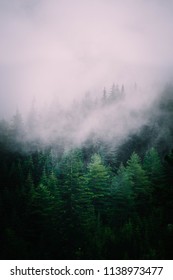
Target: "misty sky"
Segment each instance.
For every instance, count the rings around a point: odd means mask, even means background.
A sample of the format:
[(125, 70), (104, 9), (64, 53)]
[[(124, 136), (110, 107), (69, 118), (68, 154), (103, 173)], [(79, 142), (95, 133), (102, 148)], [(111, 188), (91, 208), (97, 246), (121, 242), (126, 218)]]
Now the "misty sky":
[(173, 0), (72, 0), (0, 0), (0, 116), (7, 116), (18, 108), (23, 112), (27, 110), (34, 97), (37, 104), (47, 102), (54, 96), (58, 97), (60, 102), (64, 103), (88, 91), (102, 91), (104, 86), (109, 88), (113, 82), (118, 83), (134, 83), (145, 84), (155, 81), (163, 82), (172, 78), (173, 62), (173, 54), (172, 50), (173, 42)]

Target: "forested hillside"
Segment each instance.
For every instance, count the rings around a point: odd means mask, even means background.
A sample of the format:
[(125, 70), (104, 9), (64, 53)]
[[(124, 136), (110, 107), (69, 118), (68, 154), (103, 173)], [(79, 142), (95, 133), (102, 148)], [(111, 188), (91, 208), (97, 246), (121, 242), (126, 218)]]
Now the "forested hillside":
[(109, 94), (105, 90), (100, 98), (92, 99), (87, 95), (84, 100), (73, 103), (72, 107), (64, 110), (56, 104), (40, 117), (33, 105), (29, 116), (24, 120), (19, 111), (14, 115), (11, 121), (1, 120), (0, 125), (0, 228), (1, 239), (0, 259), (173, 259), (173, 125), (173, 89), (170, 85), (148, 108), (141, 108), (140, 113), (133, 107), (127, 112), (125, 105), (126, 93), (124, 86), (120, 87), (113, 85)]

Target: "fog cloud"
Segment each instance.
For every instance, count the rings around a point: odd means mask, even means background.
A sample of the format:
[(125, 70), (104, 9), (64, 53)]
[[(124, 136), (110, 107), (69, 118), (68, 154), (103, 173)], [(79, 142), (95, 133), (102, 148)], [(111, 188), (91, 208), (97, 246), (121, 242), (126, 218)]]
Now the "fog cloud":
[[(41, 106), (45, 103), (52, 102), (52, 96), (58, 98), (60, 103), (66, 104), (70, 100), (77, 98), (88, 90), (92, 93), (102, 91), (104, 86), (111, 86), (112, 82), (128, 84), (136, 82), (143, 85), (154, 83), (163, 83), (171, 78), (171, 74), (173, 63), (172, 47), (173, 43), (173, 21), (172, 17), (173, 1), (154, 0), (150, 1), (140, 0), (76, 0), (72, 1), (68, 0), (0, 0), (0, 104), (1, 116), (8, 116), (18, 108), (23, 114), (30, 106), (31, 102), (35, 97), (37, 106)], [(151, 93), (147, 96), (149, 102)]]

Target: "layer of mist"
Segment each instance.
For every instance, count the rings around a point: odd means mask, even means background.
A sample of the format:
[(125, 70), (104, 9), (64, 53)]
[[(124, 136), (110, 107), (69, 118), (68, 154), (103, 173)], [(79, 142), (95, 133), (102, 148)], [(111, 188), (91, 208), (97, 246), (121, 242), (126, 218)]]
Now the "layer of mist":
[[(152, 103), (148, 104), (146, 96), (142, 91), (135, 86), (127, 92), (122, 84), (120, 90), (118, 84), (117, 86), (113, 85), (110, 92), (105, 91), (98, 97), (93, 97), (88, 92), (82, 100), (76, 100), (67, 108), (62, 107), (56, 100), (47, 108), (37, 113), (36, 105), (33, 105), (29, 114), (26, 120), (26, 138), (30, 140), (33, 139), (41, 139), (41, 142), (48, 145), (56, 140), (60, 139), (65, 143), (71, 146), (80, 145), (90, 139), (100, 140), (110, 142), (113, 140), (116, 141), (117, 145), (131, 133), (136, 133), (144, 125), (149, 121), (149, 111)], [(141, 99), (141, 95), (145, 96), (145, 98)]]
[[(0, 0), (0, 7), (0, 100), (0, 117), (11, 117), (17, 109), (25, 115), (29, 110), (31, 102), (35, 98), (39, 110), (56, 98), (64, 107), (74, 99), (78, 98), (87, 91), (94, 92), (102, 91), (104, 86), (111, 85), (113, 81), (120, 84), (128, 84), (136, 82), (142, 86), (157, 86), (163, 84), (172, 78), (173, 59), (172, 54), (173, 33), (172, 8), (173, 2), (157, 0), (152, 1), (136, 0), (115, 1), (111, 0), (89, 0), (83, 1), (53, 0), (49, 1), (45, 0), (10, 0), (6, 1)], [(147, 96), (149, 104), (151, 94)]]
[[(54, 0), (48, 1), (18, 0), (0, 1), (0, 118), (11, 122), (10, 129), (16, 127), (18, 132), (17, 138), (22, 142), (37, 142), (41, 145), (49, 145), (53, 143), (62, 143), (67, 147), (83, 145), (89, 139), (96, 142), (101, 141), (113, 142), (117, 146), (121, 144), (131, 135), (138, 133), (142, 128), (150, 123), (154, 112), (156, 116), (158, 108), (154, 105), (158, 99), (165, 84), (172, 80), (173, 59), (171, 46), (173, 42), (173, 27), (172, 14), (173, 2), (134, 0), (117, 1), (109, 0), (82, 1)], [(111, 86), (114, 80), (116, 85)], [(103, 92), (104, 86), (108, 87)]]
[[(86, 145), (86, 143), (96, 145), (100, 143), (106, 143), (112, 147), (117, 148), (128, 140), (132, 136), (140, 134), (144, 127), (151, 127), (157, 122), (161, 115), (161, 110), (159, 109), (160, 99), (163, 99), (162, 94), (155, 93), (149, 89), (141, 89), (135, 84), (131, 87), (127, 88), (123, 85), (120, 86), (113, 84), (109, 91), (105, 89), (99, 94), (92, 95), (88, 93), (82, 98), (77, 99), (67, 106), (62, 106), (56, 99), (50, 104), (45, 105), (43, 109), (39, 110), (35, 101), (33, 101), (28, 114), (24, 117), (18, 110), (9, 122), (5, 124), (5, 121), (1, 121), (1, 133), (3, 129), (7, 129), (7, 135), (11, 135), (12, 139), (19, 144), (19, 149), (29, 150), (32, 149), (39, 149), (45, 147), (63, 147), (63, 149), (69, 149)], [(166, 123), (163, 131), (157, 131), (157, 139), (168, 128)], [(151, 92), (150, 102), (148, 102), (148, 97)]]

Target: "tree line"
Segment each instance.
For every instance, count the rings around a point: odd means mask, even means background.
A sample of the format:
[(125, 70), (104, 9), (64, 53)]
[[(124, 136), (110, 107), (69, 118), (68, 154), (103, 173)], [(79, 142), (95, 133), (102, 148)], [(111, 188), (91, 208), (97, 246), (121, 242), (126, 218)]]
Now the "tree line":
[[(5, 120), (0, 122), (0, 196), (1, 246), (0, 255), (1, 259), (172, 259), (173, 235), (173, 152), (169, 141), (173, 135), (170, 117), (173, 111), (172, 102), (166, 102), (164, 97), (159, 106), (163, 112), (150, 128), (145, 127), (139, 134), (134, 135), (117, 149), (109, 143), (91, 139), (82, 146), (67, 148), (57, 141), (53, 144), (44, 146), (38, 141), (30, 142), (22, 141), (23, 130), (20, 115), (15, 115), (10, 126)], [(156, 138), (157, 130), (152, 128), (158, 124), (167, 131), (163, 143), (163, 136), (156, 142), (150, 139)]]

